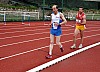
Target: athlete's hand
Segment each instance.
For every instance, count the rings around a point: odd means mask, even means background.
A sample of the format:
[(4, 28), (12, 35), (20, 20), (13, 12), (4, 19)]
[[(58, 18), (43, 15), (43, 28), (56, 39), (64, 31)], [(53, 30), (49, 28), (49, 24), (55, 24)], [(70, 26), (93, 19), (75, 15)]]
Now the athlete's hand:
[(85, 25), (84, 24), (84, 28), (87, 29)]
[(56, 22), (53, 24), (56, 26), (60, 25)]

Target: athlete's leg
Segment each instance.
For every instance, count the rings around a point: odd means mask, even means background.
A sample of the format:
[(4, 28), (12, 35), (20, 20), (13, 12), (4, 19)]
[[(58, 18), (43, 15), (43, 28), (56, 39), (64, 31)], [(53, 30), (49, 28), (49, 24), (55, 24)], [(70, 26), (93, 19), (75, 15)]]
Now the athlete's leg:
[(52, 55), (53, 46), (54, 42), (54, 35), (50, 34), (50, 44), (49, 51), (49, 55)]
[(82, 48), (83, 40), (84, 32), (83, 34), (84, 30), (80, 30), (80, 36), (81, 38), (79, 48)]
[(72, 47), (71, 45), (71, 48), (76, 48), (76, 38), (78, 33), (80, 32), (79, 29), (76, 28), (74, 32), (73, 41), (74, 42)]
[(60, 36), (56, 36), (56, 44), (59, 45), (61, 52), (63, 52), (63, 47), (60, 41), (61, 35)]
[(49, 55), (46, 56), (47, 60), (48, 59), (52, 58), (52, 53), (54, 41), (54, 35), (50, 34), (50, 42), (49, 51)]
[(56, 36), (56, 44), (60, 46), (59, 47), (63, 45), (61, 44), (60, 41), (61, 36)]
[(84, 30), (80, 30), (80, 31), (81, 43), (80, 41), (81, 45), (83, 42)]
[(79, 34), (79, 29), (75, 29), (74, 34), (73, 38), (74, 36), (73, 40), (74, 44), (76, 44), (76, 39), (78, 32)]

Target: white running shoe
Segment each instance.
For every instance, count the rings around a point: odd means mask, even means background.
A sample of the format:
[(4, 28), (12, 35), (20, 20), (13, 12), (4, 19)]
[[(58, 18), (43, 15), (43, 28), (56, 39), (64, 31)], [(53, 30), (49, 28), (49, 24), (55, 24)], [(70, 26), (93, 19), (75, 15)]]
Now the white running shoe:
[(71, 47), (72, 49), (76, 48), (76, 45), (74, 43)]
[(78, 48), (82, 48), (83, 47), (81, 43)]

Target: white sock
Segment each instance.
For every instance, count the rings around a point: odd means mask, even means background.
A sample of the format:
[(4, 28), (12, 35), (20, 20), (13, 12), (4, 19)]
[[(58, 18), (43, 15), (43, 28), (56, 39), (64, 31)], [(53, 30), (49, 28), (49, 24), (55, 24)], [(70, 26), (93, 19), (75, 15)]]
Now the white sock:
[(54, 45), (50, 44), (49, 53), (49, 55), (52, 55), (52, 52), (53, 46)]
[(49, 55), (52, 55), (52, 51), (49, 51)]
[(82, 45), (81, 43), (80, 45)]
[(61, 44), (60, 48), (64, 47), (62, 46)]
[(73, 44), (73, 46), (76, 46), (76, 44)]

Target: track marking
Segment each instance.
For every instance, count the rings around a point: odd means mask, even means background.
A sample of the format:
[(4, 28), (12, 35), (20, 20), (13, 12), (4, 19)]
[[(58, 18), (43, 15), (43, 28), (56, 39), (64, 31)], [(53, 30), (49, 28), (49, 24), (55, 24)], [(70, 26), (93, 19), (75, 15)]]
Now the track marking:
[[(5, 37), (1, 38), (0, 39), (4, 39), (11, 38), (22, 37), (32, 35), (39, 34), (48, 33), (50, 32), (41, 32), (43, 33), (39, 33), (29, 34), (16, 36)], [(74, 29), (69, 29), (66, 31), (70, 31)], [(67, 30), (63, 30), (61, 31), (65, 31)], [(91, 29), (90, 27), (89, 29)], [(42, 29), (41, 28), (41, 30), (42, 30)], [(99, 29), (98, 28), (98, 30), (99, 30)], [(34, 29), (34, 31), (35, 31), (35, 30)], [(92, 31), (93, 31), (93, 30), (92, 29)]]
[[(23, 27), (25, 28), (21, 27), (23, 28), (16, 28), (4, 29), (0, 29), (1, 30), (10, 30), (14, 29), (12, 30), (19, 29), (24, 29), (31, 28), (29, 29), (34, 28), (36, 27)], [(38, 28), (37, 26), (36, 28)]]
[[(16, 27), (15, 28), (6, 29), (4, 28), (4, 29), (0, 29), (0, 30), (12, 30), (12, 29), (27, 29), (27, 28), (30, 28), (31, 29), (31, 28), (39, 28), (39, 27), (22, 27), (22, 28), (18, 28), (18, 27), (17, 28)], [(47, 26), (41, 26), (41, 27), (47, 27)], [(67, 27), (62, 27), (62, 28), (67, 28)], [(49, 26), (48, 27), (50, 28)], [(69, 28), (69, 27), (68, 28)]]
[[(23, 32), (31, 31), (42, 30), (51, 29), (49, 28), (44, 28), (46, 29), (41, 29), (29, 30), (20, 31), (8, 32), (0, 33), (1, 34), (5, 34), (12, 33)], [(100, 28), (98, 27), (90, 27), (93, 28)], [(61, 27), (64, 28), (68, 28), (66, 27)], [(87, 28), (88, 30), (88, 27)]]
[[(33, 35), (31, 36), (35, 35), (47, 33), (50, 33), (48, 32), (43, 32), (41, 33), (37, 33), (31, 34), (21, 35), (17, 36), (13, 36), (1, 38), (0, 39), (4, 39), (11, 38), (23, 37)], [(100, 30), (100, 29), (96, 30), (90, 30), (92, 31), (96, 31)], [(68, 30), (67, 31), (68, 31), (70, 31), (74, 29), (70, 29)], [(62, 30), (65, 32), (66, 30)], [(84, 31), (87, 32), (89, 31)]]
[[(46, 26), (45, 25), (36, 27), (35, 26), (31, 27), (33, 26), (27, 27), (25, 27), (21, 25), (19, 25), (15, 26), (17, 25), (11, 26), (7, 25), (9, 26), (4, 26), (0, 27), (0, 28), (4, 27), (20, 27), (29, 28), (33, 28), (44, 27), (48, 27)], [(89, 26), (100, 26), (98, 25), (86, 25)], [(68, 24), (67, 24), (66, 26), (73, 26)], [(62, 25), (62, 27), (63, 27), (63, 26)], [(16, 28), (16, 29), (17, 29), (18, 28)], [(3, 30), (3, 29), (2, 28), (2, 30)], [(5, 28), (5, 30), (6, 30), (6, 29)]]
[[(21, 55), (25, 54), (38, 50), (46, 48), (50, 47), (49, 46), (45, 46), (43, 47), (42, 47), (31, 50), (24, 52), (16, 54), (9, 56), (1, 58), (0, 59), (1, 60), (9, 59), (10, 58)], [(95, 34), (97, 35), (93, 35), (84, 37), (84, 38), (88, 38), (92, 37), (99, 36), (100, 34)], [(62, 45), (64, 43), (72, 42), (74, 40), (70, 40), (62, 42), (61, 41)], [(80, 38), (77, 38), (78, 41)], [(54, 45), (56, 45), (55, 43)]]
[[(33, 31), (42, 30), (46, 30), (51, 28), (46, 28), (44, 29), (45, 28), (41, 29), (29, 30), (20, 31), (8, 32), (0, 33), (1, 34), (13, 33), (22, 32)], [(66, 26), (66, 28), (67, 28), (67, 27)]]
[[(0, 28), (5, 27), (27, 27), (22, 25), (18, 26), (20, 25), (16, 25), (14, 26), (4, 26), (0, 27)], [(27, 26), (30, 27), (36, 28), (41, 27), (47, 27), (43, 25), (44, 26), (37, 26), (39, 27), (31, 26)]]
[(60, 57), (48, 62), (34, 68), (30, 70), (26, 71), (27, 72), (37, 72), (51, 66), (57, 63), (69, 58), (75, 55), (87, 50), (99, 45), (100, 45), (100, 42), (97, 42), (97, 43), (87, 46), (83, 48), (70, 53)]
[[(28, 28), (34, 28), (43, 27), (47, 27), (48, 26), (49, 28), (49, 25), (45, 25), (47, 26), (44, 25), (42, 26), (29, 26), (26, 28), (30, 27)], [(24, 25), (18, 26), (19, 25), (15, 26), (17, 25), (13, 26), (4, 26), (0, 27), (0, 28), (5, 27), (24, 27), (25, 28), (27, 26), (22, 26)], [(68, 26), (72, 26), (70, 25), (65, 25)], [(63, 26), (62, 25), (62, 27), (63, 27)]]
[[(31, 35), (35, 35), (47, 33), (51, 33), (49, 32), (44, 32), (40, 33), (36, 33), (32, 34), (21, 35), (17, 36), (13, 36), (1, 38), (0, 39), (4, 39), (17, 37), (26, 36)], [(67, 30), (61, 30), (63, 31), (67, 31), (65, 32), (70, 31), (75, 29), (71, 29)]]
[[(16, 28), (4, 29), (6, 28), (0, 29), (1, 30), (11, 30), (14, 29), (12, 30), (17, 29), (19, 30), (20, 29), (24, 29), (31, 28), (29, 29), (34, 28), (35, 28), (35, 29), (40, 27), (23, 27), (21, 28)], [(64, 28), (71, 28), (69, 27), (61, 27)], [(91, 27), (94, 28), (100, 28), (100, 27)], [(45, 25), (44, 27), (46, 27)], [(50, 28), (50, 27), (49, 26), (49, 28)]]
[(41, 29), (29, 30), (20, 31), (8, 32), (0, 33), (1, 34), (13, 33), (22, 32), (33, 31), (44, 30), (50, 29), (51, 28), (47, 28), (45, 29)]
[[(29, 40), (19, 42), (7, 44), (1, 45), (0, 48), (8, 46), (20, 44), (25, 43), (36, 41), (46, 39), (51, 38), (49, 37), (43, 37), (45, 38), (41, 38)], [(75, 33), (70, 33), (68, 34), (63, 34), (62, 36), (74, 34)], [(90, 31), (84, 31), (87, 32), (92, 32)], [(98, 30), (97, 29), (97, 31), (98, 31)]]
[(48, 32), (42, 32), (44, 33), (40, 33), (28, 34), (24, 35), (14, 36), (10, 37), (0, 38), (0, 40), (5, 39), (15, 38), (28, 36), (32, 36), (41, 34), (50, 33)]

